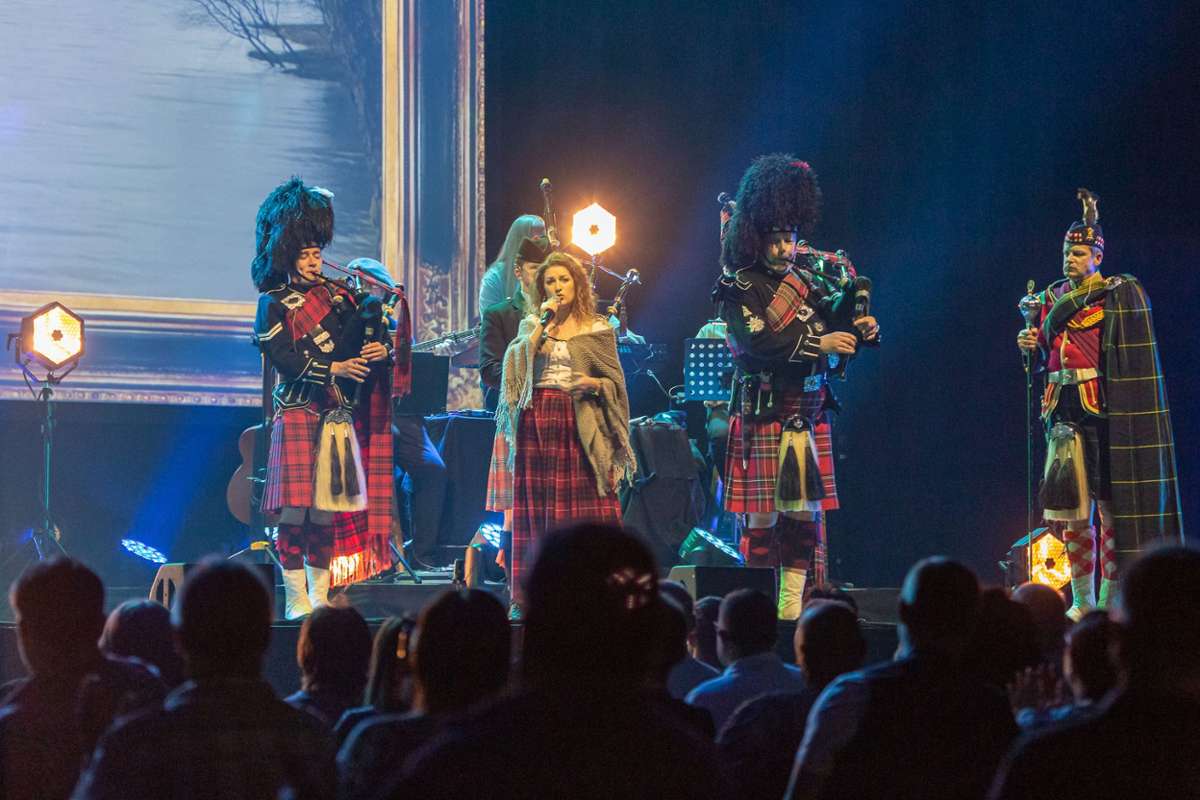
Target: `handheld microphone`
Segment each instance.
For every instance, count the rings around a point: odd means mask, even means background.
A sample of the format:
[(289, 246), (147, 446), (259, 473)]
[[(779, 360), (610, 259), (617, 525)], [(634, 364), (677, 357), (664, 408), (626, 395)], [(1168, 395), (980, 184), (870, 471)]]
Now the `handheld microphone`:
[(857, 320), (870, 315), (870, 294), (872, 286), (871, 280), (865, 276), (858, 276), (854, 282), (854, 290), (855, 292), (853, 314), (852, 319)]
[[(540, 319), (540, 325), (544, 328), (547, 326), (554, 316), (557, 310), (557, 303), (555, 307), (545, 309), (542, 313)], [(558, 303), (562, 303), (560, 299)]]

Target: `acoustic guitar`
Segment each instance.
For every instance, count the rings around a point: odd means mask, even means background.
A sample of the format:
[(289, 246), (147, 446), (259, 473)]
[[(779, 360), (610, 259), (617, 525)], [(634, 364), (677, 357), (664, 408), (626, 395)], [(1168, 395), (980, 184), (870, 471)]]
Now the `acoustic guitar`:
[(263, 355), (263, 395), (262, 399), (263, 421), (245, 430), (239, 435), (238, 448), (242, 461), (229, 480), (226, 491), (227, 506), (231, 514), (240, 522), (256, 530), (277, 524), (277, 515), (264, 515), (260, 508), (266, 481), (266, 472), (270, 441), (270, 411), (273, 407), (271, 394), (274, 387), (274, 372)]

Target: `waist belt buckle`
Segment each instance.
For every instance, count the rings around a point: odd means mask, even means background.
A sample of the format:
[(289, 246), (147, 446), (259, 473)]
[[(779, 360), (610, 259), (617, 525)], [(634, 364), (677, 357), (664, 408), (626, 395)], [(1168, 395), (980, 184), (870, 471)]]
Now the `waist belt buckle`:
[(803, 386), (804, 392), (814, 392), (820, 390), (823, 386), (825, 377), (824, 373), (819, 373), (805, 378)]

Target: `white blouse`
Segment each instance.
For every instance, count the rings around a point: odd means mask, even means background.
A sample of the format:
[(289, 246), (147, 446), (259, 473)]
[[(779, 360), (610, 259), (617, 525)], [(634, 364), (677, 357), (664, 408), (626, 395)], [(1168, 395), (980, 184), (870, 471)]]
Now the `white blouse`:
[[(534, 370), (535, 388), (554, 388), (566, 391), (570, 386), (574, 372), (566, 340), (558, 340), (546, 337), (546, 341), (549, 346), (543, 345), (535, 357)], [(602, 319), (596, 321), (590, 328), (579, 333), (589, 333), (603, 330), (609, 326), (608, 322)]]

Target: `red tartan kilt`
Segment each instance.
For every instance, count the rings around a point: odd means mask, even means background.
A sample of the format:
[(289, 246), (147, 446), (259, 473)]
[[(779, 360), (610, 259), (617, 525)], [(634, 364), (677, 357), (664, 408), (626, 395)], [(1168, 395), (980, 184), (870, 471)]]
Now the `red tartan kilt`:
[(261, 509), (268, 512), (274, 512), (286, 507), (311, 507), (313, 499), (314, 446), (320, 421), (316, 405), (305, 408), (284, 409), (276, 414), (272, 427), (267, 474)]
[(620, 503), (614, 492), (601, 498), (597, 489), (595, 476), (579, 441), (572, 400), (567, 393), (554, 389), (535, 389), (531, 406), (519, 415), (513, 476), (513, 584), (519, 595), (524, 574), (531, 565), (535, 547), (540, 538), (554, 529), (581, 522), (600, 522), (620, 525), (621, 519)]
[(510, 510), (513, 506), (513, 479), (512, 472), (508, 466), (508, 446), (506, 437), (498, 432), (494, 438), (493, 447), (489, 469), (485, 507), (487, 511), (500, 512)]
[[(784, 393), (779, 414), (769, 419), (744, 421), (740, 414), (731, 415), (726, 460), (725, 509), (735, 513), (770, 513), (775, 511), (775, 490), (778, 473), (778, 457), (783, 428), (782, 421), (798, 413), (810, 418), (820, 414), (815, 429), (815, 443), (826, 496), (820, 503), (825, 511), (839, 508), (835, 479), (829, 413), (820, 411), (825, 397), (825, 389), (815, 392)], [(750, 432), (748, 464), (742, 467), (742, 427), (744, 423)]]

